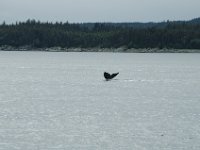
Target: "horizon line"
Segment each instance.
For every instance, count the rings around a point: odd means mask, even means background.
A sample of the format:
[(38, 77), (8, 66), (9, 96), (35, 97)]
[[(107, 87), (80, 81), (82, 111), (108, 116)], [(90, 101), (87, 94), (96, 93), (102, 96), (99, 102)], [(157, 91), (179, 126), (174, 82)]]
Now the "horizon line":
[(199, 19), (200, 17), (193, 17), (195, 18), (187, 19), (181, 19), (171, 20), (169, 19), (161, 21), (83, 21), (77, 22), (79, 21), (75, 22), (76, 21), (72, 22), (68, 21), (69, 20), (64, 21), (60, 21), (56, 20), (58, 21), (41, 20), (33, 18), (29, 18), (25, 20), (20, 21), (22, 20), (12, 21), (14, 22), (5, 21), (5, 20), (0, 22), (0, 24), (4, 24), (2, 23), (9, 24), (15, 24), (20, 22), (24, 23), (28, 21), (28, 20), (33, 21), (44, 23), (48, 22), (49, 23), (63, 23), (76, 24), (80, 24), (95, 23), (145, 23), (143, 24), (148, 23), (157, 23), (170, 22), (187, 21), (185, 22), (190, 21), (195, 19)]

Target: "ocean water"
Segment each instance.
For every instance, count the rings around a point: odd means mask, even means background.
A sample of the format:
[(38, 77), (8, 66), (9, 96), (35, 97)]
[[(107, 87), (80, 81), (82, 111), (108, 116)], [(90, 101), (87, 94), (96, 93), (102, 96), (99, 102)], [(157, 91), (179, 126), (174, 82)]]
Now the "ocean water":
[[(115, 53), (85, 53), (39, 52), (6, 52), (0, 51), (0, 150), (200, 150), (200, 54), (149, 54)], [(119, 71), (119, 75), (114, 79), (110, 81), (105, 81), (103, 77), (104, 70), (111, 73)]]

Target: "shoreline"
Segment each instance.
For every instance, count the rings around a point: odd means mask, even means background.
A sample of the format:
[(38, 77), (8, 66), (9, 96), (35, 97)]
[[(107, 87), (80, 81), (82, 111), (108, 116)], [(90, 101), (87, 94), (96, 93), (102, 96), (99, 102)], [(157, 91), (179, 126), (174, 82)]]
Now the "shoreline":
[(15, 47), (9, 46), (1, 46), (0, 49), (0, 51), (33, 51), (50, 52), (105, 52), (122, 53), (200, 53), (200, 49), (167, 49), (165, 48), (161, 49), (157, 48), (141, 48), (135, 49), (137, 48), (131, 48), (129, 49), (124, 47), (116, 48), (101, 48), (97, 47), (91, 48), (63, 48), (59, 47), (43, 48), (35, 48), (28, 46)]

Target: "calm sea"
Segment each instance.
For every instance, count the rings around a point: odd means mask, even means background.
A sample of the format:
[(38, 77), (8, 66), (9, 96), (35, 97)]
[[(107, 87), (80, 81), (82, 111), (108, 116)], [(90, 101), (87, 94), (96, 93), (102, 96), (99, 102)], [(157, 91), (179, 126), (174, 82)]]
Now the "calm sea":
[[(125, 53), (89, 53), (35, 52), (6, 52), (0, 51), (0, 149), (5, 150), (96, 150), (200, 150), (200, 54), (147, 54)], [(105, 81), (103, 77), (104, 70), (111, 73), (119, 72), (119, 75), (114, 79), (110, 81)]]

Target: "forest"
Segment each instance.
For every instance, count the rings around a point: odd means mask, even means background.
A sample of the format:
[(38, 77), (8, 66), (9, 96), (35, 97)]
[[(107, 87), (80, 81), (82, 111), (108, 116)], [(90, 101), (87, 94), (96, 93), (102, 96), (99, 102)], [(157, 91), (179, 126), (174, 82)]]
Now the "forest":
[(1, 23), (0, 28), (0, 47), (5, 46), (19, 47), (22, 46), (29, 46), (33, 48), (48, 48), (52, 47), (71, 48), (115, 48), (124, 47), (128, 49), (133, 48), (137, 49), (142, 48), (174, 49), (200, 49), (200, 18), (198, 18), (188, 21), (168, 21), (157, 23), (149, 22), (151, 23), (84, 23), (54, 22), (56, 23), (48, 22), (42, 22), (30, 19), (24, 22), (17, 22), (13, 24), (8, 24), (5, 22)]

